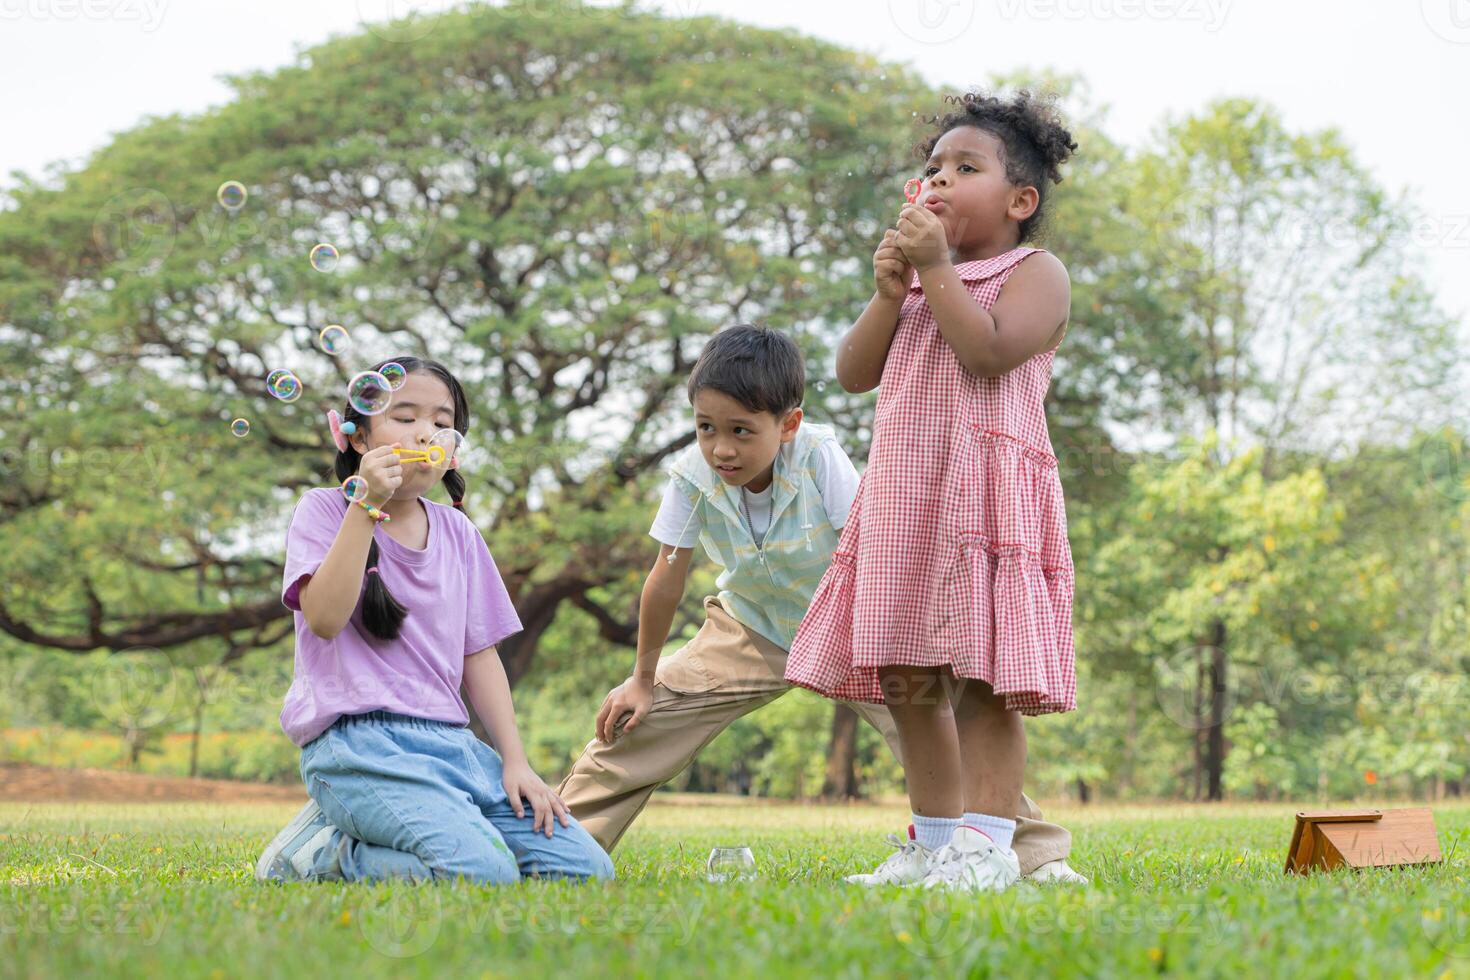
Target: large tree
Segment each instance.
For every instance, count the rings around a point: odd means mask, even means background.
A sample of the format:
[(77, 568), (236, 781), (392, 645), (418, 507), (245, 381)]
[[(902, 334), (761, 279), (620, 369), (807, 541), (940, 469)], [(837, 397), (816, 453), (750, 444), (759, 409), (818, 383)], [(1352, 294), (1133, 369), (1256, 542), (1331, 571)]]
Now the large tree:
[[(287, 70), (235, 79), (236, 99), (204, 117), (159, 119), (117, 138), (79, 170), (18, 187), (0, 224), (7, 273), (0, 312), (6, 349), (4, 523), (7, 572), (0, 627), (26, 642), (76, 649), (166, 646), (209, 635), (256, 631), (261, 643), (277, 637), (285, 611), (275, 596), (284, 509), (303, 487), (325, 482), (329, 453), (320, 419), (355, 369), (396, 350), (439, 356), (472, 392), (471, 512), (491, 539), (527, 630), (502, 646), (512, 677), (524, 675), (542, 631), (565, 602), (597, 618), (607, 639), (625, 644), (635, 635), (628, 590), (598, 590), (646, 560), (644, 495), (631, 491), (693, 437), (677, 395), (705, 334), (727, 322), (761, 319), (796, 331), (815, 361), (825, 358), (827, 325), (854, 308), (853, 259), (874, 239), (880, 202), (892, 201), (921, 88), (898, 70), (879, 85), (870, 59), (787, 33), (746, 30), (710, 18), (676, 21), (617, 10), (529, 4), (445, 14), (425, 34), (365, 33), (311, 49)], [(296, 370), (307, 392), (292, 405), (268, 398), (264, 376), (278, 366)], [(330, 322), (348, 326), (355, 346), (336, 359), (313, 349), (313, 337)], [(344, 258), (334, 274), (313, 272), (305, 254), (318, 239), (336, 244)], [(250, 201), (233, 215), (214, 202), (223, 179), (246, 183)], [(252, 434), (237, 441), (227, 430), (232, 416), (251, 419)]]
[[(707, 333), (734, 320), (762, 320), (794, 332), (810, 356), (812, 416), (837, 418), (858, 451), (871, 399), (847, 399), (825, 382), (831, 342), (865, 302), (871, 248), (893, 215), (926, 116), (944, 105), (906, 72), (815, 40), (704, 18), (672, 21), (623, 9), (510, 4), (447, 14), (406, 32), (368, 32), (305, 51), (291, 68), (234, 79), (235, 100), (203, 117), (157, 119), (118, 137), (79, 169), (20, 185), (0, 215), (0, 342), (5, 345), (4, 473), (0, 533), (8, 573), (0, 592), (0, 629), (27, 642), (73, 650), (166, 647), (216, 635), (238, 644), (274, 642), (290, 625), (276, 595), (285, 513), (302, 488), (327, 482), (330, 453), (321, 419), (355, 369), (399, 350), (444, 359), (472, 392), (469, 511), (489, 537), (527, 630), (501, 645), (512, 679), (525, 675), (544, 630), (567, 604), (592, 617), (612, 645), (634, 641), (637, 573), (648, 563), (648, 500), (662, 460), (693, 440), (681, 386)], [(1089, 324), (1126, 320), (1106, 285), (1121, 236), (1092, 220), (1078, 225), (1078, 363), (1107, 364), (1110, 379), (1128, 367)], [(1098, 429), (1104, 385), (1084, 373), (1060, 386), (1078, 429)], [(305, 396), (290, 405), (269, 398), (264, 376), (282, 366), (304, 379)], [(332, 322), (347, 325), (355, 344), (336, 358), (313, 348), (318, 331)], [(334, 273), (314, 272), (305, 255), (317, 240), (334, 242), (344, 257)], [(213, 194), (223, 179), (243, 181), (251, 195), (239, 212), (224, 211)], [(236, 415), (254, 426), (243, 440), (227, 430)], [(1080, 185), (1109, 172), (1097, 164), (1079, 169)], [(1100, 161), (1118, 157), (1096, 137)]]

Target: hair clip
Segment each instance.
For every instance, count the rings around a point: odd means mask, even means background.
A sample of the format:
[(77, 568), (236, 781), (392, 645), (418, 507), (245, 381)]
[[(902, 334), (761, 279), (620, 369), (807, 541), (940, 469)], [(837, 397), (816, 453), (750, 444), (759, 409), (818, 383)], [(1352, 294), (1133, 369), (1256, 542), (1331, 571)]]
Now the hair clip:
[(337, 410), (328, 410), (327, 415), (327, 420), (334, 444), (339, 452), (345, 452), (350, 448), (346, 437), (356, 432), (356, 425), (351, 422), (344, 422)]

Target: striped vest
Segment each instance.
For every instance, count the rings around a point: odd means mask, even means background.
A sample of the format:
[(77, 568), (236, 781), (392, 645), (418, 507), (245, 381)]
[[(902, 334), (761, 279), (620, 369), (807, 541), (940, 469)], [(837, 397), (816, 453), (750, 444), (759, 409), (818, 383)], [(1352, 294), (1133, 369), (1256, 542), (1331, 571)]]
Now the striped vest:
[(829, 564), (839, 539), (839, 529), (833, 528), (815, 479), (816, 450), (826, 441), (836, 439), (832, 427), (803, 421), (791, 443), (783, 444), (774, 464), (771, 521), (759, 548), (745, 515), (739, 487), (728, 486), (708, 465), (696, 443), (678, 455), (669, 469), (675, 487), (689, 498), (702, 524), (700, 541), (711, 558), (725, 569), (717, 580), (720, 602), (734, 619), (787, 650)]

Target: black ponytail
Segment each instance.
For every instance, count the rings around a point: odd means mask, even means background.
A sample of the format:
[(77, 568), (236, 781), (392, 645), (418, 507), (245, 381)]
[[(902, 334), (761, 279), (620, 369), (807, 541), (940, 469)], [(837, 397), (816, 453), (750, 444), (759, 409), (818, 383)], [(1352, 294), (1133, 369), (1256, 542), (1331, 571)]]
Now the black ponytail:
[[(390, 640), (397, 639), (403, 622), (409, 611), (391, 594), (376, 570), (380, 553), (375, 538), (371, 543), (366, 562), (366, 581), (362, 600), (364, 628), (378, 639)], [(397, 361), (408, 374), (421, 372), (430, 373), (446, 384), (454, 405), (454, 428), (462, 435), (466, 433), (469, 422), (468, 402), (462, 386), (449, 370), (436, 361), (409, 356), (401, 356), (380, 362), (371, 369), (379, 372), (385, 364)], [(347, 448), (338, 452), (333, 465), (339, 483), (358, 472), (362, 457), (349, 441)], [(462, 508), (466, 485), (464, 478), (456, 469), (446, 469), (442, 481), (456, 510)], [(349, 403), (342, 412), (343, 423), (352, 422), (360, 432), (370, 430), (373, 416), (364, 415)]]

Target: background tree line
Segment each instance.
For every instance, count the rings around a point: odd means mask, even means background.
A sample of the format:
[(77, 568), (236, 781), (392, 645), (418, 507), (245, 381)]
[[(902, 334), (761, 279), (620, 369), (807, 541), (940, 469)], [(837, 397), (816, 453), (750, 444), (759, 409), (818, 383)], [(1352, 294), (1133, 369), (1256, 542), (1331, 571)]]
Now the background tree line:
[[(295, 773), (290, 743), (268, 734), (290, 676), (291, 618), (278, 599), (286, 515), (303, 489), (332, 482), (323, 416), (356, 369), (399, 351), (448, 363), (471, 393), (468, 511), (489, 541), (527, 630), (500, 646), (538, 765), (559, 773), (588, 736), (599, 697), (628, 671), (663, 462), (693, 440), (682, 384), (709, 332), (756, 319), (790, 332), (808, 355), (807, 417), (835, 424), (861, 468), (874, 399), (829, 384), (832, 346), (869, 296), (868, 258), (917, 164), (910, 151), (943, 98), (910, 71), (810, 38), (702, 17), (672, 21), (630, 9), (515, 3), (442, 14), (426, 33), (367, 32), (311, 48), (284, 70), (234, 78), (235, 100), (205, 116), (148, 119), (75, 169), (16, 179), (0, 213), (0, 646), (9, 694), (8, 756), (68, 755), (62, 728), (115, 730), (131, 765), (163, 759), (167, 732), (235, 731), (214, 762), (192, 744), (191, 770), (261, 777)], [(1356, 793), (1369, 778), (1399, 793), (1459, 792), (1466, 771), (1467, 511), (1461, 345), (1412, 261), (1413, 204), (1379, 188), (1336, 132), (1292, 132), (1268, 104), (1227, 98), (1163, 124), (1143, 146), (1117, 145), (1081, 80), (1044, 74), (990, 81), (1059, 92), (1082, 150), (1061, 184), (1047, 241), (1073, 275), (1072, 321), (1047, 406), (1068, 498), (1079, 587), (1076, 615), (1082, 711), (1030, 724), (1039, 792), (1206, 798)], [(847, 711), (798, 692), (731, 729), (683, 779), (688, 788), (801, 795), (894, 791), (900, 778), (877, 739)], [(289, 405), (266, 394), (265, 374), (283, 366), (303, 378), (305, 395)], [(714, 574), (704, 567), (674, 631), (690, 636)], [(350, 330), (353, 348), (332, 358), (313, 341), (332, 322)], [(305, 255), (320, 240), (343, 251), (335, 273), (315, 273)], [(227, 178), (249, 186), (248, 205), (231, 214), (213, 196)], [(233, 417), (252, 421), (248, 438), (229, 434)]]

